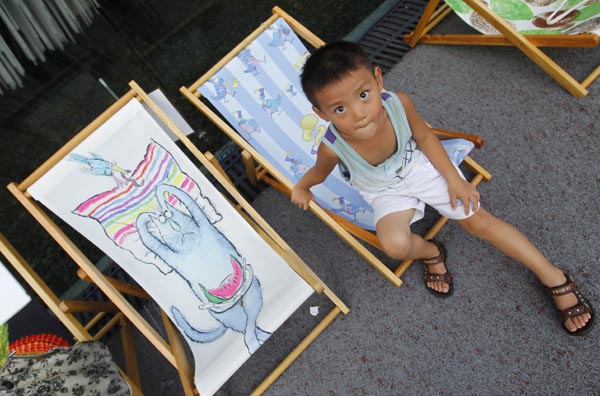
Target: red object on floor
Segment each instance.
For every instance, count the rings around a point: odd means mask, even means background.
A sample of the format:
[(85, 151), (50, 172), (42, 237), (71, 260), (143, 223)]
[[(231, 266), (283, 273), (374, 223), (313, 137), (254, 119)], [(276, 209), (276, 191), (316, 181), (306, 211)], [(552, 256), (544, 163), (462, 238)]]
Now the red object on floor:
[(55, 347), (66, 347), (71, 346), (71, 343), (57, 335), (44, 333), (46, 334), (36, 334), (20, 338), (9, 345), (9, 351), (14, 351), (17, 355), (25, 354), (44, 353)]

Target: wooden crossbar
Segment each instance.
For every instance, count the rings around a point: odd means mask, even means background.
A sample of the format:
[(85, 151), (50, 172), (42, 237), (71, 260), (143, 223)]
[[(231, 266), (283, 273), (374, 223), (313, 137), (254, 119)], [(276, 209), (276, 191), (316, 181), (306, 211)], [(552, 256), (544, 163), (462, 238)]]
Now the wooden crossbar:
[(415, 29), (412, 33), (403, 36), (403, 40), (413, 47), (418, 43), (431, 44), (464, 45), (515, 46), (575, 97), (585, 97), (588, 93), (587, 87), (600, 76), (600, 66), (598, 66), (580, 83), (543, 52), (538, 47), (583, 48), (596, 48), (600, 43), (600, 36), (594, 33), (589, 33), (573, 35), (562, 34), (556, 35), (523, 35), (495, 13), (482, 0), (464, 0), (464, 2), (502, 34), (498, 35), (470, 34), (426, 34), (432, 29), (450, 12), (440, 12), (447, 7), (447, 3), (436, 10), (440, 0), (430, 0), (427, 5)]

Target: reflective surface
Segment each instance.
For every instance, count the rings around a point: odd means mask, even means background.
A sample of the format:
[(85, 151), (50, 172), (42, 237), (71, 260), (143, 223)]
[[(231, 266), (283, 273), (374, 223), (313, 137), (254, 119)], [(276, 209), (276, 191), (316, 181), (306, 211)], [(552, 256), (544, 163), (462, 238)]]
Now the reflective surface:
[[(85, 126), (129, 89), (127, 82), (135, 79), (146, 92), (160, 87), (196, 132), (207, 131), (202, 137), (195, 133), (193, 139), (201, 149), (215, 151), (226, 141), (178, 91), (180, 86), (189, 85), (269, 16), (274, 5), (278, 5), (326, 41), (341, 39), (381, 4), (384, 0), (327, 2), (289, 0), (274, 2), (260, 0), (240, 1), (137, 0), (124, 2), (120, 1), (99, 0), (100, 8), (91, 25), (63, 50), (49, 53), (47, 61), (36, 66), (25, 62), (27, 71), (23, 88), (0, 96), (0, 129), (2, 153), (0, 160), (0, 184), (4, 186), (13, 181), (20, 182)], [(74, 280), (74, 268), (67, 257), (5, 188), (0, 190), (0, 230), (41, 274), (59, 294)], [(93, 261), (103, 256), (73, 231), (70, 235), (90, 255)]]

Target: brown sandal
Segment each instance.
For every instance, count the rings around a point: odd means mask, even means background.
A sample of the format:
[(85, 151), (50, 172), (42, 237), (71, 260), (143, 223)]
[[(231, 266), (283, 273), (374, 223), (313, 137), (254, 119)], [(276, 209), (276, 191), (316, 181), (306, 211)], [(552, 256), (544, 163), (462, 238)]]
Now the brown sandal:
[[(563, 271), (564, 274), (567, 280), (564, 284), (554, 287), (545, 287), (551, 296), (562, 296), (570, 293), (574, 293), (578, 300), (579, 304), (562, 310), (558, 309), (558, 313), (559, 319), (564, 328), (570, 335), (581, 336), (588, 334), (596, 323), (593, 308), (589, 302), (579, 290), (572, 276), (569, 272)], [(569, 331), (564, 325), (567, 319), (573, 317), (580, 315), (587, 312), (592, 315), (590, 319), (584, 327), (573, 332)]]
[[(428, 271), (428, 266), (437, 264), (444, 263), (447, 270), (446, 257), (446, 251), (442, 243), (432, 239), (429, 242), (433, 243), (439, 250), (439, 255), (435, 257), (423, 259), (420, 260), (424, 267), (425, 272), (424, 277), (425, 286), (431, 293), (438, 297), (445, 298), (450, 297), (454, 291), (452, 277), (448, 270), (443, 274), (430, 274)], [(439, 281), (449, 284), (449, 289), (447, 293), (439, 292), (427, 286), (427, 282), (436, 282)]]

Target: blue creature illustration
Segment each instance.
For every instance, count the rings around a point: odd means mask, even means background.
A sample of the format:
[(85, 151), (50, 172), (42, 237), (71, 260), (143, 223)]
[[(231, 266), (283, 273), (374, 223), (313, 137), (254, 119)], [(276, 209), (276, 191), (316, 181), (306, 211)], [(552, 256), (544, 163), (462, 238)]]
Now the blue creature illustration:
[(247, 133), (247, 138), (251, 138), (254, 133), (260, 133), (261, 129), (258, 123), (253, 119), (248, 119), (244, 118), (241, 111), (236, 111), (233, 113), (237, 121), (239, 126), (242, 132)]
[(261, 103), (261, 106), (265, 112), (267, 112), (273, 120), (273, 114), (277, 113), (278, 114), (282, 113), (281, 102), (281, 95), (279, 94), (273, 99), (267, 99), (263, 88), (259, 88), (256, 92), (260, 93), (259, 94), (259, 99)]
[(262, 290), (259, 280), (254, 275), (252, 266), (246, 262), (226, 236), (219, 231), (207, 216), (214, 209), (209, 202), (210, 207), (202, 208), (192, 197), (182, 190), (171, 185), (161, 184), (156, 189), (155, 194), (160, 206), (160, 213), (144, 212), (137, 217), (136, 224), (141, 241), (145, 247), (175, 272), (184, 279), (200, 302), (199, 308), (205, 310), (220, 323), (215, 329), (195, 329), (177, 307), (171, 307), (171, 312), (176, 323), (193, 342), (206, 343), (214, 341), (221, 337), (228, 329), (243, 334), (245, 345), (251, 355), (271, 335), (257, 326), (257, 319), (262, 307)]
[(339, 208), (334, 208), (331, 210), (335, 213), (343, 213), (353, 217), (354, 221), (357, 222), (357, 213), (365, 213), (366, 209), (361, 207), (357, 208), (353, 203), (347, 202), (343, 196), (339, 196), (341, 197), (334, 198), (333, 201), (339, 203)]
[(268, 30), (272, 30), (273, 32), (271, 40), (268, 44), (273, 47), (279, 47), (282, 49), (286, 49), (286, 43), (291, 43), (293, 40), (292, 32), (290, 28), (282, 24), (278, 26), (273, 26)]
[(253, 56), (250, 49), (246, 48), (240, 52), (237, 56), (244, 64), (246, 68), (243, 73), (250, 73), (253, 75), (259, 74), (259, 70), (258, 66), (259, 66), (261, 62), (264, 63), (266, 62), (266, 57), (263, 57), (263, 61)]
[(143, 185), (143, 180), (140, 184), (132, 177), (128, 175), (132, 172), (122, 168), (117, 165), (115, 161), (108, 161), (99, 155), (94, 153), (89, 153), (88, 157), (75, 153), (71, 153), (68, 157), (69, 160), (76, 161), (88, 165), (82, 169), (83, 171), (90, 174), (100, 176), (111, 176), (116, 183), (118, 188), (131, 183), (138, 187)]
[(285, 162), (289, 162), (291, 163), (290, 170), (294, 175), (297, 178), (305, 173), (309, 168), (306, 164), (303, 163), (302, 159), (298, 159), (291, 156), (292, 153), (289, 149), (286, 153), (286, 156), (284, 160)]
[(293, 84), (287, 84), (285, 92), (291, 97), (295, 97), (298, 93), (298, 92), (295, 88)]
[[(225, 80), (215, 75), (215, 77), (209, 80), (213, 84), (216, 95), (211, 97), (215, 100), (223, 100), (224, 103), (228, 102), (227, 97), (228, 95), (233, 98), (237, 92), (235, 90), (231, 91), (228, 88)], [(237, 80), (235, 80), (231, 86), (233, 88), (237, 87)]]

